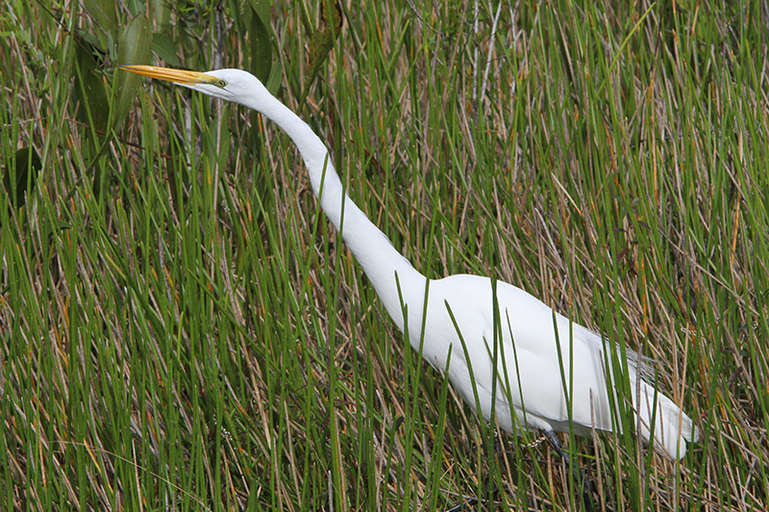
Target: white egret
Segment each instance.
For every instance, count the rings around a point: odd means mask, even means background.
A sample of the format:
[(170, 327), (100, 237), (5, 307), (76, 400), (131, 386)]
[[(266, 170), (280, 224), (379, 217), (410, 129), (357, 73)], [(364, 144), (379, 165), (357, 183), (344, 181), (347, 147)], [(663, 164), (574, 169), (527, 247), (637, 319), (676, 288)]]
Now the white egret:
[[(147, 66), (123, 66), (125, 70), (150, 77), (170, 81), (211, 96), (231, 101), (258, 111), (278, 125), (293, 140), (305, 162), (313, 190), (327, 216), (352, 251), (398, 329), (407, 331), (409, 342), (435, 368), (444, 372), (463, 399), (489, 420), (493, 409), (500, 428), (512, 432), (519, 428), (543, 430), (554, 444), (561, 446), (553, 432), (569, 432), (570, 422), (577, 434), (585, 434), (591, 429), (614, 430), (618, 423), (612, 419), (612, 372), (607, 376), (605, 360), (605, 341), (597, 334), (559, 314), (527, 292), (504, 282), (496, 282), (496, 294), (491, 278), (472, 275), (456, 275), (430, 281), (411, 265), (347, 195), (322, 141), (307, 124), (271, 94), (255, 76), (238, 69), (223, 69), (203, 73)], [(626, 362), (639, 434), (672, 460), (685, 456), (688, 442), (698, 440), (698, 429), (674, 402), (643, 380), (641, 357), (630, 351)], [(569, 414), (564, 383), (572, 406)]]

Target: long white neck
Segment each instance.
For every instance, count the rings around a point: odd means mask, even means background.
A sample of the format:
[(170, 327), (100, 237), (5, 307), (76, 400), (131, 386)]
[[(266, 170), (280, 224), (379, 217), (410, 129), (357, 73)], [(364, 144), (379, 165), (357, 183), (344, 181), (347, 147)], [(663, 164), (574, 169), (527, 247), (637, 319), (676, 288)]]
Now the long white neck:
[[(340, 233), (373, 285), (389, 314), (400, 330), (405, 330), (401, 302), (409, 306), (409, 331), (421, 328), (415, 324), (420, 321), (427, 279), (413, 267), (392, 245), (387, 237), (377, 228), (348, 196), (331, 160), (326, 146), (307, 124), (273, 96), (268, 98), (260, 98), (259, 105), (245, 105), (261, 112), (280, 127), (295, 143), (306, 164), (314, 193), (319, 199), (321, 207), (330, 221)], [(412, 345), (418, 346), (420, 340), (411, 335), (410, 340)]]

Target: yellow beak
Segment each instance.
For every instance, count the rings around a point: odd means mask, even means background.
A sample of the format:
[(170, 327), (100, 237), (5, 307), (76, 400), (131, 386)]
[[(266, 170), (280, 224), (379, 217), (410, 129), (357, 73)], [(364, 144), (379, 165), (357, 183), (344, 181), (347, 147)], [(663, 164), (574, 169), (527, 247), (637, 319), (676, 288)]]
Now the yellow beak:
[(137, 74), (149, 77), (181, 84), (189, 85), (204, 84), (212, 84), (216, 85), (219, 80), (218, 78), (198, 72), (159, 67), (142, 65), (124, 65), (119, 68)]

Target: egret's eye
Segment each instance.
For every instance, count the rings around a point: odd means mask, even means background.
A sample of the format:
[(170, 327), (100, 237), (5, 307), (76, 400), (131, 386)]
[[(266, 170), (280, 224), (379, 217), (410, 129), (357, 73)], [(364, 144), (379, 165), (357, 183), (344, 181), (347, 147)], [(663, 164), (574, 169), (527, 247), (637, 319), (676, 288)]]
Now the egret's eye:
[(225, 88), (227, 85), (227, 81), (223, 79), (218, 79), (216, 83), (216, 85), (220, 88)]

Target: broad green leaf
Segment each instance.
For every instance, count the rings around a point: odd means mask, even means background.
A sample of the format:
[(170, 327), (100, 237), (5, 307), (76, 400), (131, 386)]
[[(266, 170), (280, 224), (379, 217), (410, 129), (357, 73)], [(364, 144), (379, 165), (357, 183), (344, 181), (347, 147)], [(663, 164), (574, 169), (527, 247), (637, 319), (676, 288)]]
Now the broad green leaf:
[[(150, 60), (152, 44), (153, 39), (149, 21), (143, 14), (134, 18), (123, 31), (119, 40), (118, 65), (146, 63)], [(131, 107), (143, 80), (141, 76), (117, 70), (114, 79), (114, 94), (117, 99), (111, 126), (116, 127), (122, 123)]]
[(166, 31), (171, 25), (171, 21), (172, 7), (167, 0), (151, 0), (150, 12), (154, 13), (156, 33)]
[(251, 21), (249, 29), (251, 44), (251, 64), (250, 69), (252, 73), (264, 83), (269, 79), (272, 65), (272, 49), (270, 33), (257, 10), (252, 7), (252, 11)]
[(76, 99), (75, 105), (78, 119), (83, 125), (89, 126), (95, 131), (94, 135), (98, 140), (106, 134), (110, 112), (110, 107), (101, 71), (94, 59), (95, 49), (85, 41), (81, 39), (79, 44), (75, 46), (76, 56), (75, 86), (74, 95)]
[(270, 38), (274, 38), (274, 33), (269, 22), (272, 14), (271, 10), (272, 0), (250, 0), (250, 4), (253, 10), (259, 16), (260, 20), (264, 22), (265, 28)]
[(110, 0), (83, 0), (83, 7), (99, 28), (106, 35), (113, 41), (114, 41), (119, 29), (117, 9), (117, 3)]
[(172, 67), (182, 67), (182, 64), (177, 55), (178, 46), (176, 42), (169, 37), (168, 35), (160, 33), (155, 33), (152, 42), (152, 51), (166, 63)]

